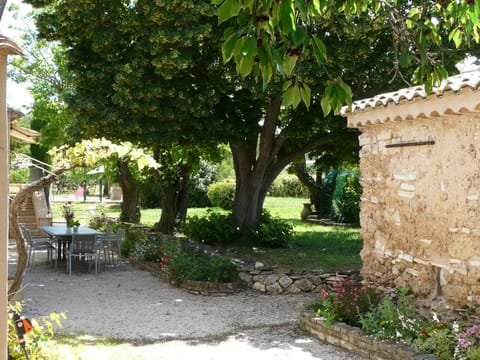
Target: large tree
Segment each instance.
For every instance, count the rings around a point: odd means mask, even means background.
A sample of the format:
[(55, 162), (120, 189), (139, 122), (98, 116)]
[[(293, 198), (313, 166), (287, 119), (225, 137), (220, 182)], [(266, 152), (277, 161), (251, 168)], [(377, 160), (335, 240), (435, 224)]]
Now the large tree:
[[(210, 110), (218, 99), (211, 87), (219, 80), (213, 74), (216, 68), (221, 69), (221, 62), (212, 60), (219, 55), (219, 34), (212, 34), (212, 27), (216, 22), (214, 9), (207, 3), (200, 4), (194, 1), (137, 1), (85, 1), (81, 3), (73, 1), (52, 1), (32, 2), (44, 10), (37, 18), (37, 27), (45, 39), (61, 41), (68, 49), (67, 57), (69, 68), (75, 75), (74, 87), (75, 95), (66, 100), (75, 115), (74, 127), (81, 133), (88, 136), (105, 136), (111, 139), (128, 140), (149, 147), (156, 154), (161, 154), (159, 162), (181, 153), (181, 147), (188, 146), (192, 149), (215, 149), (215, 144), (208, 135), (202, 138), (197, 135), (208, 133), (208, 122), (214, 115)], [(161, 181), (163, 198), (162, 207), (162, 216), (157, 229), (170, 232), (174, 224), (171, 210), (177, 208), (176, 215), (183, 217), (185, 201), (179, 199), (182, 195), (172, 183), (184, 188), (189, 176), (188, 172), (199, 160), (199, 152), (188, 151), (188, 156), (181, 161), (167, 162), (170, 166), (178, 164), (181, 168), (167, 172), (174, 177), (166, 179), (165, 175), (155, 177)], [(185, 26), (179, 27), (179, 20)]]
[[(49, 5), (37, 23), (45, 38), (61, 40), (69, 49), (69, 62), (78, 77), (77, 91), (71, 103), (85, 123), (77, 123), (81, 131), (112, 132), (160, 149), (173, 145), (230, 143), (236, 175), (234, 220), (243, 233), (259, 221), (266, 193), (274, 179), (289, 163), (311, 151), (326, 148), (349, 146), (345, 120), (330, 112), (351, 99), (397, 88), (404, 79), (428, 77), (424, 66), (415, 72), (415, 54), (419, 54), (419, 64), (430, 64), (434, 52), (442, 52), (442, 57), (436, 57), (435, 79), (444, 75), (444, 68), (453, 71), (453, 64), (462, 53), (449, 51), (449, 43), (438, 36), (447, 34), (435, 28), (433, 45), (427, 48), (422, 38), (420, 53), (406, 52), (398, 44), (414, 44), (417, 27), (408, 27), (412, 33), (400, 33), (402, 24), (393, 23), (390, 14), (395, 10), (399, 15), (412, 14), (409, 21), (417, 19), (408, 7), (413, 7), (415, 2), (350, 2), (270, 0), (256, 1), (227, 0), (218, 9), (222, 27), (216, 25), (212, 18), (212, 8), (207, 1), (81, 1), (31, 0), (34, 5)], [(235, 59), (235, 69), (222, 65), (219, 33), (224, 33), (223, 60)], [(399, 43), (398, 36), (405, 36), (406, 40)]]

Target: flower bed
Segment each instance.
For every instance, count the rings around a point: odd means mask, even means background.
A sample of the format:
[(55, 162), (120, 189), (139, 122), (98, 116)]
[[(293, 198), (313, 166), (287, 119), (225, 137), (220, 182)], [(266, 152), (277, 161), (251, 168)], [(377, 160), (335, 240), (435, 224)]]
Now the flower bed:
[(301, 328), (306, 330), (306, 331), (320, 340), (345, 349), (358, 355), (365, 357), (366, 359), (393, 360), (433, 360), (438, 358), (433, 355), (421, 353), (401, 344), (396, 344), (380, 341), (371, 336), (369, 336), (359, 328), (350, 326), (346, 324), (338, 322), (327, 324), (326, 320), (315, 315), (312, 311), (301, 314), (300, 320)]
[[(320, 290), (318, 298), (307, 306), (318, 317), (308, 321), (303, 317), (303, 322), (310, 331), (315, 334), (322, 334), (321, 339), (346, 347), (350, 350), (358, 343), (365, 349), (365, 354), (380, 352), (386, 354), (382, 357), (374, 356), (374, 358), (390, 359), (409, 358), (405, 352), (407, 347), (426, 353), (434, 355), (440, 359), (480, 360), (480, 329), (477, 318), (473, 316), (474, 309), (465, 309), (461, 312), (440, 314), (432, 311), (422, 312), (409, 291), (402, 288), (398, 288), (388, 296), (378, 294), (374, 289), (354, 283), (347, 279), (342, 279)], [(348, 324), (349, 334), (340, 336), (343, 332), (337, 329), (330, 331), (329, 327), (338, 327), (337, 322), (342, 322)], [(379, 346), (376, 342), (395, 344), (394, 350), (381, 349), (377, 350)], [(365, 341), (358, 340), (358, 336), (365, 338), (365, 334), (369, 336)]]

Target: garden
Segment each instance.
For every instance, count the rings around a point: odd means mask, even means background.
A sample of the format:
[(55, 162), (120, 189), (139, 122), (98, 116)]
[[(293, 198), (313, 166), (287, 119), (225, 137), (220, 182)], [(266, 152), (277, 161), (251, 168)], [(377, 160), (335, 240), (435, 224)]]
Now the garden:
[(398, 288), (388, 296), (380, 295), (375, 289), (352, 282), (348, 279), (341, 279), (331, 284), (331, 286), (320, 290), (317, 301), (311, 303), (306, 307), (324, 320), (327, 327), (331, 326), (336, 322), (342, 322), (362, 330), (366, 336), (370, 336), (379, 341), (405, 345), (420, 352), (434, 355), (440, 359), (451, 360), (456, 359), (475, 360), (480, 359), (480, 336), (479, 319), (474, 308), (461, 309), (454, 315), (447, 316), (435, 313), (418, 306), (410, 292), (402, 288)]

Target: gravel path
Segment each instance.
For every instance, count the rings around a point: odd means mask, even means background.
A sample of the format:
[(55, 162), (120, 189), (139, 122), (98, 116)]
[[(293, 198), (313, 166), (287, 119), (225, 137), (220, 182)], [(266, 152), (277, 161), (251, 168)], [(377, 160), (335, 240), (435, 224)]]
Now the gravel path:
[(24, 311), (25, 316), (38, 317), (54, 312), (65, 312), (67, 317), (59, 334), (89, 334), (125, 341), (100, 354), (95, 351), (103, 351), (97, 346), (86, 346), (82, 359), (207, 359), (221, 359), (228, 353), (231, 359), (259, 358), (268, 359), (319, 359), (332, 360), (360, 358), (300, 333), (297, 327), (298, 318), (304, 304), (313, 299), (312, 295), (299, 294), (293, 295), (267, 295), (252, 291), (248, 291), (226, 296), (198, 296), (174, 287), (148, 272), (125, 264), (101, 272), (97, 279), (93, 273), (74, 271), (70, 278), (61, 264), (57, 270), (44, 263), (37, 263), (28, 269), (24, 282), (25, 287), (21, 295), (27, 304)]

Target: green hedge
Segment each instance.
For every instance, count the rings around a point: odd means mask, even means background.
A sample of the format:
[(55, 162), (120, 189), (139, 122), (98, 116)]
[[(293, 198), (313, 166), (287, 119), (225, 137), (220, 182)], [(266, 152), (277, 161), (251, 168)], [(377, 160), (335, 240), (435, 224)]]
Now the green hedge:
[(208, 192), (208, 197), (213, 206), (221, 208), (225, 210), (231, 210), (233, 207), (234, 198), (235, 194), (235, 183), (229, 182), (218, 182), (210, 185)]
[(284, 197), (307, 198), (311, 195), (307, 187), (302, 184), (299, 180), (297, 176), (290, 175), (286, 176), (279, 176), (270, 187), (269, 194), (270, 196), (279, 197)]

